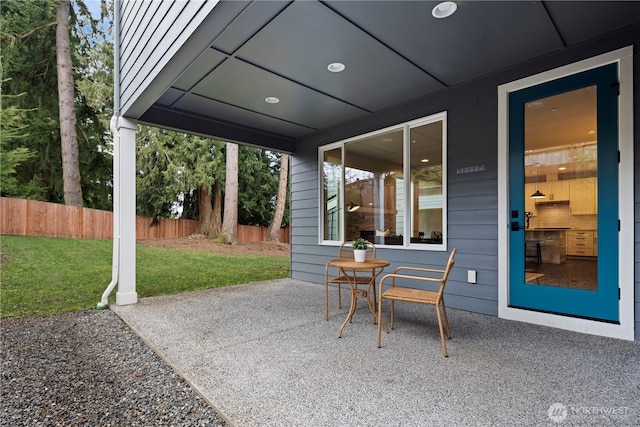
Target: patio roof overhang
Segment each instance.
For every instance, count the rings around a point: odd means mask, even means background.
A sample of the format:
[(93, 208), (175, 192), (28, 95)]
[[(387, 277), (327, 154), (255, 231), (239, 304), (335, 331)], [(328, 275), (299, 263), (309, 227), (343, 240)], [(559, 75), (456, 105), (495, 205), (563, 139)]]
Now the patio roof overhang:
[[(122, 100), (121, 115), (142, 123), (293, 153), (304, 138), (349, 122), (369, 120), (372, 116), (496, 72), (575, 46), (640, 23), (640, 2), (581, 1), (577, 2), (549, 1), (457, 2), (457, 11), (446, 19), (433, 18), (432, 11), (438, 2), (428, 1), (221, 1), (214, 5), (203, 3), (198, 12), (201, 16), (189, 35), (184, 32), (168, 38), (180, 44), (152, 70), (153, 78), (142, 78), (138, 87)], [(163, 9), (167, 19), (193, 19), (172, 9), (181, 1)], [(346, 67), (341, 73), (328, 70), (332, 63), (342, 63)], [(266, 100), (270, 98), (279, 98), (277, 104)]]

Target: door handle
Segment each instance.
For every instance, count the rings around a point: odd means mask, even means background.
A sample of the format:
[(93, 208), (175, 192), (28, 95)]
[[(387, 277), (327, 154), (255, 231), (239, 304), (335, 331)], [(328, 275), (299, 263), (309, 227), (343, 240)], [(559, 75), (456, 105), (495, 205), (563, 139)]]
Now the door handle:
[(522, 228), (524, 228), (524, 226), (520, 224), (519, 225), (520, 212), (517, 210), (511, 210), (511, 218), (510, 227), (511, 231), (518, 231)]

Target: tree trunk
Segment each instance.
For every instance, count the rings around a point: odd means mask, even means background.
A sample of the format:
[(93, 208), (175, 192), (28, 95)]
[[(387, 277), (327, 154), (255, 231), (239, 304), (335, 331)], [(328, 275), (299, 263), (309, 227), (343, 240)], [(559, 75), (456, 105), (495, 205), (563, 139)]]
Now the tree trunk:
[(213, 208), (211, 220), (211, 231), (210, 238), (218, 238), (221, 232), (222, 222), (222, 200), (221, 187), (220, 182), (216, 180), (213, 187)]
[(212, 209), (211, 197), (207, 188), (202, 186), (198, 187), (198, 224), (195, 233), (210, 236), (211, 231), (211, 227)]
[(281, 160), (279, 182), (275, 211), (269, 234), (269, 241), (279, 241), (279, 236), (286, 203), (287, 190), (288, 174), (288, 164), (289, 156), (286, 154), (281, 154)]
[(223, 236), (227, 244), (236, 244), (237, 242), (238, 194), (238, 145), (234, 143), (226, 143), (226, 175), (223, 224)]
[(61, 0), (57, 13), (56, 42), (57, 69), (59, 104), (59, 115), (62, 157), (64, 194), (65, 204), (73, 206), (82, 206), (83, 202), (80, 178), (74, 99), (74, 85), (70, 46), (69, 24), (70, 0)]

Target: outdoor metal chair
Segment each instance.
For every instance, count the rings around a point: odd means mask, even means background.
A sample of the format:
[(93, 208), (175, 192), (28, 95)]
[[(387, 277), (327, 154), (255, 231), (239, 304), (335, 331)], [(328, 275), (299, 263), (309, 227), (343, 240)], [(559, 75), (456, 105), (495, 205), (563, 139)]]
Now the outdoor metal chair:
[[(341, 296), (341, 284), (348, 284), (355, 281), (356, 286), (359, 284), (368, 284), (371, 278), (371, 271), (365, 272), (360, 275), (356, 273), (355, 280), (352, 274), (349, 274), (341, 269), (330, 266), (328, 261), (325, 267), (325, 319), (329, 320), (329, 284), (337, 284), (338, 292), (338, 308), (342, 309)], [(340, 245), (338, 258), (354, 259), (353, 249), (350, 242), (345, 242)], [(376, 248), (373, 243), (369, 243), (366, 255), (366, 259), (376, 259)], [(373, 302), (376, 303), (376, 295), (375, 286), (373, 286)], [(333, 269), (335, 275), (331, 274)]]
[[(411, 302), (435, 306), (438, 320), (444, 357), (448, 357), (445, 340), (445, 329), (447, 338), (451, 337), (444, 299), (444, 290), (448, 276), (454, 264), (456, 249), (452, 249), (451, 253), (445, 269), (431, 269), (415, 267), (406, 267), (402, 266), (395, 269), (393, 273), (385, 275), (380, 281), (380, 299), (378, 305), (378, 319), (382, 320), (382, 306), (383, 300), (391, 300), (390, 327), (394, 330), (394, 305), (395, 301)], [(427, 290), (401, 286), (396, 283), (396, 279), (402, 279), (403, 284), (417, 281), (439, 283), (437, 290)], [(381, 348), (381, 333), (382, 321), (378, 321), (378, 348)], [(390, 280), (390, 286), (385, 292), (383, 288), (384, 284)]]

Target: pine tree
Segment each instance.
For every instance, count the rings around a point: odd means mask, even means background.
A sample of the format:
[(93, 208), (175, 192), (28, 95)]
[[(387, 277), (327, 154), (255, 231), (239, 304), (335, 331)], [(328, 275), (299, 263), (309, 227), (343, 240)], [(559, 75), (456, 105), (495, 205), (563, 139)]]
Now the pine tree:
[(281, 154), (279, 182), (278, 190), (274, 215), (269, 234), (269, 240), (274, 241), (279, 241), (279, 233), (284, 215), (287, 196), (289, 163), (289, 154)]
[(226, 143), (226, 170), (225, 193), (224, 206), (223, 227), (222, 234), (226, 244), (237, 244), (238, 208), (238, 145), (234, 143)]
[(56, 12), (56, 37), (57, 79), (60, 128), (64, 195), (65, 204), (72, 206), (83, 206), (82, 191), (80, 183), (80, 173), (78, 147), (76, 131), (75, 98), (75, 92), (73, 74), (73, 66), (71, 58), (71, 45), (69, 31), (69, 11), (71, 7), (70, 0), (60, 0), (60, 4)]

